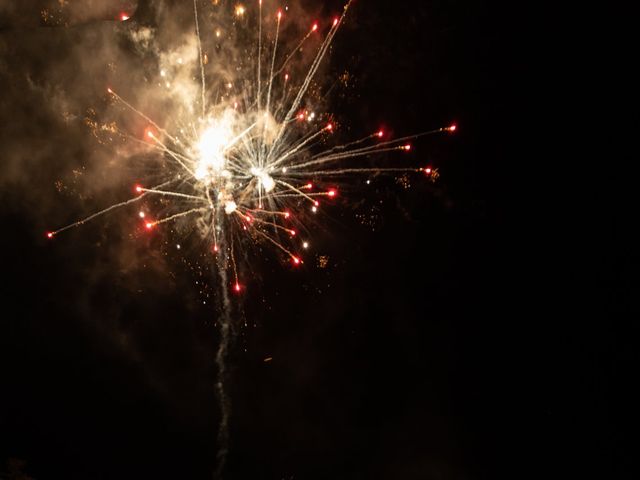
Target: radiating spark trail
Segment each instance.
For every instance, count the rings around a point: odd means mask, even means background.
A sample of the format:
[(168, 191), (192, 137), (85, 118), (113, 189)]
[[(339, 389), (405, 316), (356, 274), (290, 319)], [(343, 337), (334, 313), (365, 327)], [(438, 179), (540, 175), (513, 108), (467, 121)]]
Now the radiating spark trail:
[[(145, 192), (137, 196), (128, 200), (112, 205), (92, 214), (87, 217), (48, 233), (49, 238), (50, 238), (64, 231), (84, 224), (92, 220), (109, 212), (140, 201), (148, 194)], [(173, 180), (158, 185), (157, 189), (163, 187), (173, 182)], [(142, 187), (137, 187), (137, 192), (142, 192)]]
[(257, 102), (258, 110), (260, 110), (261, 98), (261, 61), (262, 39), (262, 0), (259, 0), (259, 20), (258, 22), (259, 26), (258, 41), (257, 72), (257, 96), (256, 100)]
[[(307, 90), (311, 81), (315, 75), (337, 30), (340, 21), (333, 24), (328, 34), (320, 48), (306, 76), (304, 81), (297, 94), (287, 114), (284, 119), (283, 124), (276, 137), (275, 145), (282, 135), (283, 135), (286, 124), (292, 117), (299, 106), (301, 101)], [(344, 18), (350, 5), (352, 0), (350, 0), (344, 8), (344, 12), (340, 18)], [(273, 151), (273, 147), (268, 156), (269, 158)]]
[(198, 48), (198, 53), (200, 69), (201, 79), (201, 95), (202, 117), (204, 118), (206, 113), (205, 92), (206, 89), (205, 84), (205, 77), (203, 61), (202, 48), (199, 26), (198, 14), (197, 5), (197, 0), (193, 0), (194, 14), (194, 20), (196, 32)]
[(201, 208), (195, 208), (169, 216), (157, 221), (148, 223), (148, 228), (151, 228), (153, 226), (165, 223), (181, 217), (187, 216), (194, 213), (200, 213), (209, 210), (206, 208), (199, 207)]
[(279, 69), (273, 74), (272, 78), (274, 78), (280, 74), (284, 69), (289, 62), (293, 57), (300, 49), (306, 41), (312, 34), (318, 30), (318, 24), (314, 23), (311, 28), (308, 32), (289, 54), (283, 62)]
[[(279, 31), (280, 31), (281, 12), (278, 12), (277, 19), (276, 35), (275, 36), (274, 45), (271, 64), (269, 85), (268, 89), (267, 98), (266, 111), (269, 112), (270, 104), (271, 93), (273, 81), (273, 71), (276, 57), (278, 42)], [(265, 126), (266, 129), (266, 123)]]

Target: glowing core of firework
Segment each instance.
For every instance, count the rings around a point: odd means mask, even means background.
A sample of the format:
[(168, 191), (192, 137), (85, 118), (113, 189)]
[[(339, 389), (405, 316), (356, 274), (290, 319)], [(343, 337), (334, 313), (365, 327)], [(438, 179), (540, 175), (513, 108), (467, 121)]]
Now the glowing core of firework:
[(208, 121), (209, 125), (200, 136), (197, 146), (198, 154), (199, 159), (194, 173), (195, 179), (208, 183), (214, 180), (216, 176), (220, 175), (224, 169), (226, 164), (225, 154), (233, 139), (232, 122), (232, 113), (227, 113), (219, 119)]
[(256, 167), (252, 167), (249, 172), (256, 177), (260, 183), (262, 187), (267, 193), (272, 191), (275, 187), (275, 183), (274, 179), (263, 170)]

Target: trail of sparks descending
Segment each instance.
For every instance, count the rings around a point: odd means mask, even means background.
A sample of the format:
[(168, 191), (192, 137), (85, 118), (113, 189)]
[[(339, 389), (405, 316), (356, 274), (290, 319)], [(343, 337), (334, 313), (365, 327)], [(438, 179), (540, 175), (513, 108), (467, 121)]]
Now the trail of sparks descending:
[[(333, 199), (337, 194), (336, 188), (323, 187), (323, 178), (332, 179), (349, 174), (419, 171), (430, 173), (431, 169), (417, 168), (359, 167), (355, 160), (384, 152), (411, 150), (410, 140), (423, 135), (456, 130), (452, 126), (386, 141), (382, 130), (357, 140), (321, 151), (336, 127), (328, 114), (317, 114), (311, 110), (309, 89), (352, 2), (348, 1), (342, 13), (331, 22), (324, 36), (316, 41), (315, 53), (307, 63), (306, 71), (294, 85), (287, 68), (307, 43), (322, 30), (316, 21), (290, 52), (279, 47), (281, 24), (285, 19), (281, 9), (272, 15), (264, 15), (262, 1), (258, 1), (256, 47), (258, 54), (254, 65), (238, 64), (239, 77), (224, 84), (228, 92), (236, 84), (242, 89), (219, 96), (220, 80), (207, 72), (209, 55), (204, 49), (197, 0), (193, 2), (198, 75), (188, 78), (198, 95), (191, 102), (201, 108), (184, 108), (173, 125), (163, 127), (110, 88), (106, 89), (114, 102), (130, 110), (149, 125), (143, 139), (117, 130), (126, 138), (141, 143), (165, 158), (161, 182), (155, 187), (136, 186), (136, 197), (108, 207), (81, 220), (47, 233), (49, 238), (116, 209), (154, 197), (163, 197), (163, 216), (154, 220), (144, 219), (147, 230), (172, 221), (188, 221), (196, 226), (218, 256), (217, 262), (233, 274), (230, 286), (235, 293), (243, 290), (236, 262), (238, 248), (263, 241), (275, 247), (296, 266), (304, 262), (297, 249), (309, 242), (295, 235), (310, 214), (318, 211), (320, 198)], [(244, 18), (248, 26), (248, 9), (238, 4), (232, 12), (234, 19)], [(270, 42), (268, 32), (274, 23), (275, 29)], [(218, 42), (221, 34), (218, 28), (214, 33)], [(207, 79), (212, 80), (213, 87), (207, 89)], [(164, 79), (167, 75), (164, 70), (159, 73)]]

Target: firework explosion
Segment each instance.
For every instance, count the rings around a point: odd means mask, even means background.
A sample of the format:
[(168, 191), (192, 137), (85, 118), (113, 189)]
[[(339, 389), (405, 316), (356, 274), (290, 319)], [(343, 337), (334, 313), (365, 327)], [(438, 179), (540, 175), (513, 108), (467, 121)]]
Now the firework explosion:
[[(325, 23), (313, 22), (298, 40), (283, 39), (289, 10), (267, 9), (260, 0), (253, 6), (212, 4), (204, 12), (194, 0), (192, 43), (160, 58), (156, 79), (158, 100), (171, 100), (171, 107), (163, 122), (157, 121), (109, 87), (107, 91), (113, 103), (130, 111), (146, 125), (142, 134), (134, 135), (114, 122), (94, 126), (133, 143), (142, 143), (157, 166), (147, 181), (133, 186), (135, 196), (47, 234), (49, 238), (119, 208), (137, 203), (143, 206), (137, 213), (146, 229), (153, 230), (171, 223), (176, 231), (187, 226), (196, 230), (217, 258), (218, 265), (234, 276), (228, 286), (238, 293), (243, 287), (238, 261), (252, 244), (268, 244), (280, 252), (294, 265), (301, 265), (310, 242), (299, 234), (324, 201), (329, 201), (339, 194), (335, 182), (348, 175), (411, 172), (435, 173), (430, 168), (360, 167), (357, 162), (361, 158), (392, 151), (410, 152), (410, 140), (422, 135), (455, 130), (452, 126), (395, 139), (388, 139), (383, 129), (345, 144), (328, 147), (332, 135), (337, 127), (330, 113), (316, 111), (315, 105), (322, 105), (323, 96), (314, 80), (352, 3), (346, 3), (341, 14)], [(221, 74), (221, 65), (234, 65)], [(146, 31), (139, 29), (138, 38), (143, 39)], [(124, 13), (121, 20), (130, 18)]]
[[(123, 117), (118, 120), (88, 120), (94, 136), (107, 135), (142, 153), (145, 164), (131, 198), (109, 206), (81, 220), (47, 233), (49, 238), (120, 208), (138, 204), (135, 214), (148, 232), (164, 228), (177, 235), (195, 232), (215, 258), (220, 286), (220, 341), (216, 356), (218, 379), (216, 385), (222, 416), (219, 430), (217, 478), (222, 475), (227, 451), (230, 404), (225, 387), (226, 357), (233, 332), (229, 291), (243, 291), (243, 263), (252, 245), (269, 245), (295, 266), (305, 263), (303, 252), (310, 247), (307, 225), (325, 203), (338, 196), (337, 182), (351, 175), (418, 172), (435, 179), (438, 173), (430, 167), (373, 166), (366, 158), (387, 152), (411, 152), (411, 140), (422, 135), (455, 131), (455, 125), (392, 140), (383, 129), (341, 145), (330, 142), (338, 126), (332, 115), (324, 110), (325, 95), (316, 78), (352, 2), (347, 2), (341, 14), (323, 23), (312, 22), (301, 29), (295, 18), (287, 29), (289, 9), (268, 8), (259, 0), (252, 6), (226, 5), (215, 0), (204, 9), (194, 0), (191, 32), (182, 45), (164, 52), (154, 41), (153, 33), (146, 27), (133, 25), (130, 34), (138, 47), (154, 52), (154, 72), (144, 72), (152, 80), (141, 96), (154, 106), (155, 114), (140, 106), (140, 99), (121, 96), (114, 86), (107, 87), (107, 105)], [(130, 15), (123, 13), (119, 20), (128, 21)], [(292, 32), (300, 34), (292, 40)]]

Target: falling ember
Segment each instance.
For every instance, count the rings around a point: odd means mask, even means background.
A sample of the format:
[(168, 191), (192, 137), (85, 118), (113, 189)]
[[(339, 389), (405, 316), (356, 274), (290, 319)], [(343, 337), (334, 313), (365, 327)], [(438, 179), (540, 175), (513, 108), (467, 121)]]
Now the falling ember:
[(447, 130), (451, 132), (454, 132), (456, 129), (457, 128), (455, 124), (453, 125), (451, 125)]
[(432, 173), (432, 169), (429, 167), (428, 167), (424, 169), (425, 173), (428, 175), (430, 175)]
[(411, 149), (412, 148), (410, 144), (408, 144), (401, 147), (406, 151), (410, 151)]
[(146, 229), (150, 230), (151, 229), (154, 227), (154, 223), (150, 222), (149, 222), (145, 224)]
[(53, 232), (47, 232), (47, 234), (46, 234), (48, 238), (53, 238), (54, 234)]
[(234, 289), (236, 292), (240, 292), (241, 288), (242, 287), (238, 284), (240, 283), (235, 283), (234, 288)]
[(384, 134), (383, 130), (379, 130), (377, 133), (377, 136), (380, 138), (382, 138)]
[(337, 193), (337, 191), (333, 189), (327, 192), (327, 195), (331, 197), (335, 197)]
[(315, 22), (312, 26), (312, 32), (313, 32), (317, 31), (318, 27), (318, 24), (316, 23)]
[(139, 193), (143, 192), (143, 187), (139, 185), (135, 185), (134, 188), (135, 192)]
[(120, 19), (120, 21), (125, 21), (129, 19), (131, 17), (128, 14), (123, 12), (124, 13), (121, 13), (119, 17)]

